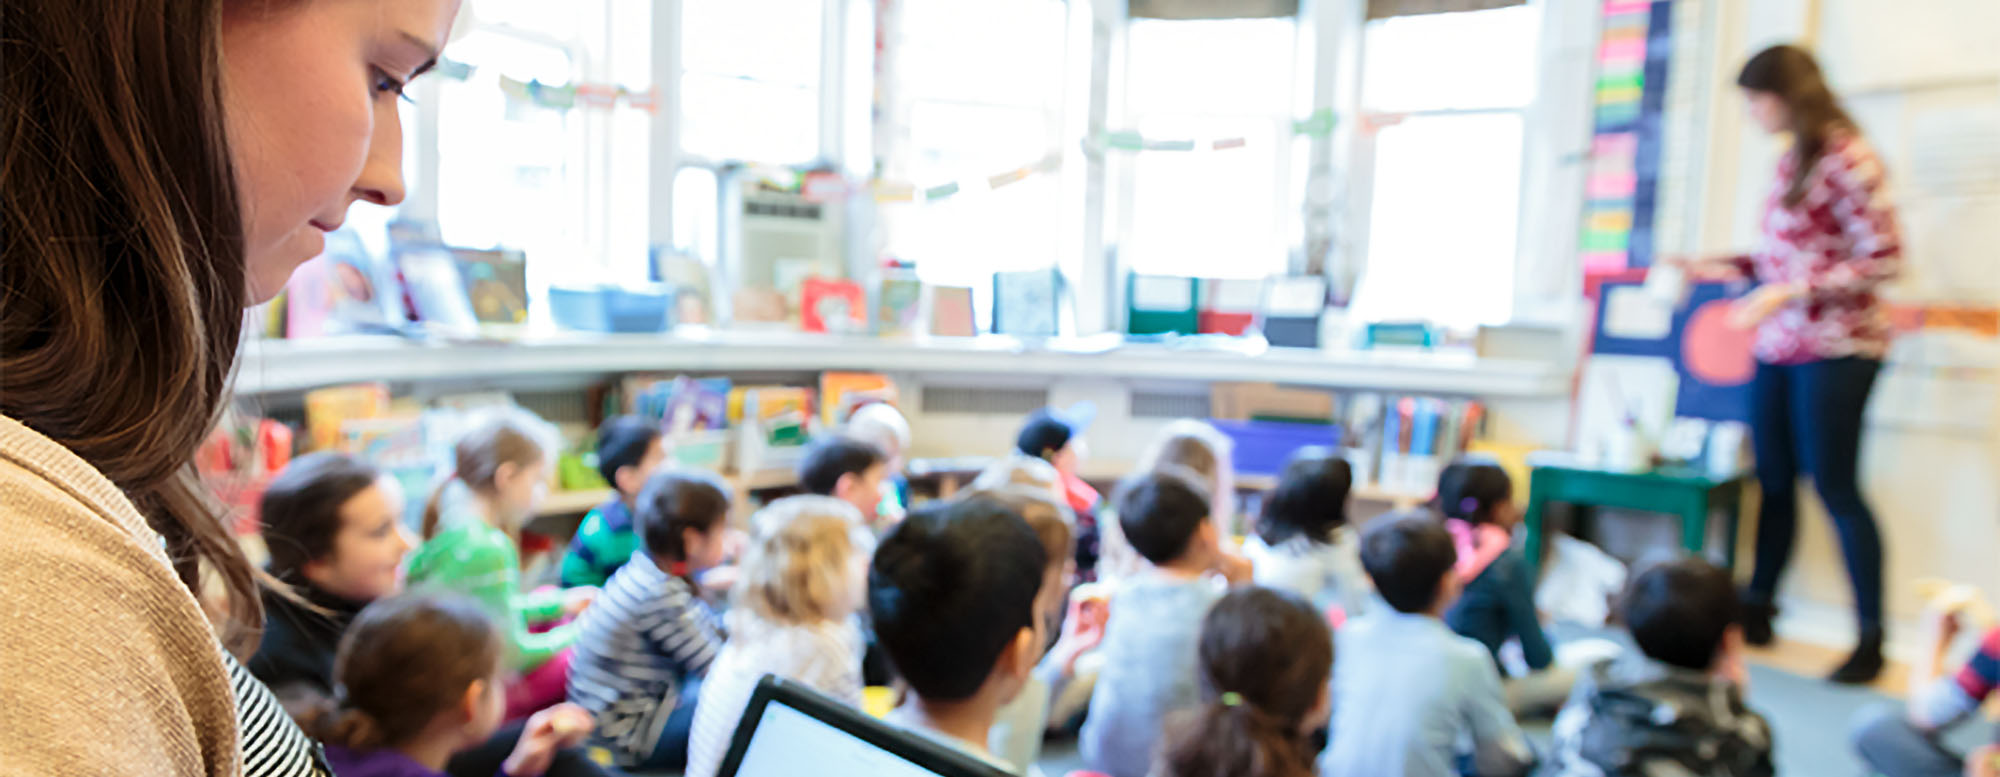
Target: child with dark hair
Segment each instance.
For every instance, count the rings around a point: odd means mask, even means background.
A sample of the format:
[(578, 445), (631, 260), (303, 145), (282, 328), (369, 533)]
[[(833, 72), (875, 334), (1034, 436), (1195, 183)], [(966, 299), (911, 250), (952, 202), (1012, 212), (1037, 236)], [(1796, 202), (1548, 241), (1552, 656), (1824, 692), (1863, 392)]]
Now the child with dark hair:
[(634, 513), (639, 492), (650, 476), (667, 459), (664, 438), (659, 424), (637, 416), (618, 416), (606, 420), (598, 430), (597, 441), (598, 470), (615, 492), (611, 498), (587, 514), (579, 527), (561, 564), (560, 578), (564, 587), (601, 586), (640, 548), (641, 542), (634, 528)]
[[(377, 469), (347, 455), (323, 452), (297, 458), (273, 480), (261, 498), (262, 535), (271, 556), (266, 570), (296, 593), (303, 603), (273, 590), (264, 593), (268, 619), (257, 652), (247, 664), (251, 672), (270, 686), (290, 709), (334, 696), (336, 651), (357, 614), (370, 603), (394, 595), (401, 586), (397, 571), (412, 543), (402, 526), (399, 492)], [(455, 754), (444, 771), (456, 777), (491, 777), (527, 731), (525, 719), (502, 726), (482, 744)], [(581, 748), (559, 750), (547, 773), (552, 777), (576, 777), (603, 773)]]
[[(1453, 630), (1484, 645), (1502, 670), (1511, 708), (1520, 713), (1553, 711), (1568, 695), (1577, 675), (1573, 670), (1555, 665), (1555, 652), (1542, 626), (1534, 598), (1535, 577), (1521, 550), (1512, 545), (1512, 531), (1521, 519), (1510, 477), (1499, 466), (1473, 461), (1456, 461), (1440, 474), (1436, 506), (1453, 538), (1458, 556), (1456, 571), (1464, 590), (1445, 618)], [(1500, 658), (1502, 645), (1517, 640), (1530, 676), (1509, 677)]]
[(648, 770), (684, 768), (699, 683), (724, 642), (717, 616), (702, 599), (696, 575), (723, 562), (731, 493), (716, 476), (703, 472), (668, 471), (649, 478), (637, 501), (637, 525), (644, 544), (611, 578), (593, 606), (580, 619), (567, 696), (599, 718), (595, 738), (608, 747), (620, 765)]
[(1025, 687), (1045, 645), (1045, 613), (1037, 612), (1047, 559), (1041, 542), (1020, 515), (998, 501), (976, 498), (922, 507), (892, 530), (877, 549), (869, 573), (868, 598), (879, 643), (911, 691), (911, 698), (891, 715), (891, 721), (935, 736), (953, 746), (1012, 772), (1020, 767), (998, 761), (987, 749), (989, 732), (1000, 709)]
[(1553, 732), (1558, 777), (1641, 777), (1659, 774), (1694, 774), (1718, 777), (1768, 777), (1774, 773), (1771, 730), (1763, 718), (1743, 704), (1746, 676), (1738, 598), (1729, 573), (1700, 559), (1690, 558), (1654, 566), (1634, 578), (1619, 607), (1620, 615), (1647, 660), (1605, 664), (1591, 671), (1556, 720)]
[[(1158, 749), (1164, 718), (1199, 703), (1195, 661), (1202, 614), (1225, 593), (1225, 584), (1215, 579), (1238, 568), (1225, 562), (1216, 525), (1210, 515), (1213, 502), (1207, 489), (1193, 476), (1171, 467), (1134, 476), (1120, 486), (1115, 507), (1126, 542), (1145, 562), (1143, 570), (1123, 582), (1114, 595), (1102, 648), (1104, 659), (1081, 734), (1080, 748), (1090, 768), (1117, 777), (1144, 777)], [(1226, 580), (1231, 584), (1249, 583), (1247, 577)]]
[(1325, 777), (1374, 777), (1381, 774), (1414, 777), (1499, 777), (1526, 774), (1534, 764), (1533, 751), (1505, 705), (1498, 671), (1483, 645), (1452, 632), (1441, 619), (1461, 590), (1453, 536), (1429, 512), (1413, 512), (1375, 518), (1362, 535), (1361, 562), (1387, 605), (1350, 622), (1336, 636), (1340, 660), (1335, 667), (1333, 739), (1320, 773)]
[[(339, 646), (334, 672), (339, 694), (301, 716), (301, 726), (326, 745), (327, 762), (340, 777), (441, 777), (452, 754), (484, 743), (499, 727), (504, 710), (504, 637), (479, 603), (458, 595), (411, 595), (381, 600), (360, 611)], [(574, 705), (562, 704), (535, 713), (498, 773), (507, 777), (534, 777), (547, 771), (558, 750), (578, 744), (592, 727), (590, 715)]]
[(834, 435), (819, 440), (810, 447), (799, 467), (798, 474), (801, 488), (809, 494), (833, 497), (855, 506), (868, 526), (875, 526), (879, 520), (884, 484), (889, 475), (889, 461), (883, 452), (873, 444), (843, 435)]
[(1098, 513), (1101, 499), (1097, 491), (1079, 476), (1079, 468), (1088, 448), (1083, 436), (1095, 416), (1095, 406), (1088, 402), (1082, 402), (1067, 409), (1045, 407), (1029, 415), (1015, 437), (1015, 455), (1048, 463), (1055, 477), (1054, 490), (1076, 516), (1077, 536), (1076, 559), (1079, 571), (1087, 579), (1097, 579), (1101, 538)]
[[(1088, 699), (1088, 687), (1071, 688), (1078, 678), (1077, 659), (1102, 642), (1106, 612), (1102, 602), (1077, 599), (1066, 617), (1060, 617), (1060, 637), (1049, 647), (1020, 693), (999, 710), (988, 738), (988, 748), (1004, 762), (1030, 766), (1039, 759), (1048, 724), (1060, 701), (1079, 706)], [(1046, 556), (1042, 584), (1036, 600), (1038, 623), (1053, 632), (1076, 577), (1075, 551), (1077, 534), (1074, 515), (1063, 501), (1043, 486), (1009, 484), (963, 492), (962, 498), (992, 500), (1018, 513), (1039, 538)]]
[(257, 651), (246, 664), (251, 672), (284, 699), (298, 694), (331, 695), (333, 659), (340, 637), (355, 614), (370, 602), (397, 592), (401, 562), (414, 543), (401, 524), (401, 510), (378, 469), (348, 455), (321, 451), (295, 459), (269, 483), (260, 499), (261, 533), (270, 556), (266, 568), (273, 577), (290, 586), (297, 599), (271, 589), (263, 592), (267, 620)]
[(1241, 777), (1309, 777), (1313, 774), (1311, 732), (1325, 726), (1330, 712), (1329, 680), (1335, 654), (1329, 625), (1312, 604), (1291, 592), (1254, 586), (1232, 591), (1217, 602), (1204, 617), (1198, 652), (1203, 700), (1197, 712), (1169, 727), (1169, 741), (1156, 771), (1160, 777), (1208, 777), (1212, 775), (1237, 775)]
[(1349, 463), (1330, 448), (1308, 447), (1295, 452), (1286, 464), (1278, 484), (1265, 501), (1254, 535), (1245, 542), (1244, 554), (1253, 564), (1256, 584), (1290, 591), (1306, 598), (1323, 612), (1338, 608), (1343, 617), (1358, 616), (1365, 608), (1369, 593), (1368, 582), (1360, 564), (1357, 537), (1348, 522), (1347, 506), (1353, 476)]

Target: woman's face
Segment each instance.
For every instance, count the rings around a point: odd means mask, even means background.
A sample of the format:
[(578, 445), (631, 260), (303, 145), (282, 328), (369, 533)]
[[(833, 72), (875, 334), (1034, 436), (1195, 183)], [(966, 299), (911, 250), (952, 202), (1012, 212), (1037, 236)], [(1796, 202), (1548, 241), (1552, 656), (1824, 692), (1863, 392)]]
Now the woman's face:
[(365, 602), (389, 596), (399, 589), (399, 568), (412, 543), (401, 522), (401, 505), (383, 485), (374, 485), (352, 496), (339, 507), (340, 528), (334, 539), (333, 551), (326, 559), (310, 561), (303, 570), (305, 577), (316, 587), (349, 600)]
[(245, 3), (225, 13), (222, 38), (227, 129), (244, 213), (247, 292), (258, 303), (280, 292), (296, 266), (322, 252), (324, 235), (342, 224), (349, 205), (358, 199), (391, 206), (403, 200), (401, 132), (397, 103), (404, 83), (431, 67), (444, 43), (459, 0), (293, 0), (289, 2)]
[(1746, 110), (1756, 124), (1769, 133), (1776, 133), (1784, 131), (1790, 127), (1790, 112), (1781, 98), (1776, 93), (1747, 89), (1743, 92), (1746, 102)]

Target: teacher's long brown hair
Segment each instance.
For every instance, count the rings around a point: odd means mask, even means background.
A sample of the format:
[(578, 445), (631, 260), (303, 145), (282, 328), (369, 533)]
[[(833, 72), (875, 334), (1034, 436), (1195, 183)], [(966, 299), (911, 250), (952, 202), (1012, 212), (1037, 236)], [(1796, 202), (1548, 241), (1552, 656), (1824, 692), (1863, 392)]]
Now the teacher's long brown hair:
[(7, 0), (0, 12), (0, 293), (0, 411), (70, 449), (120, 486), (163, 537), (178, 574), (190, 590), (199, 591), (203, 566), (220, 575), (230, 598), (226, 643), (239, 650), (252, 644), (262, 615), (253, 570), (192, 470), (191, 460), (225, 403), (247, 299), (242, 216), (224, 128), (220, 39), (224, 0)]
[(1854, 129), (1854, 125), (1827, 84), (1818, 64), (1811, 54), (1797, 46), (1779, 45), (1768, 48), (1754, 56), (1744, 65), (1737, 80), (1738, 86), (1744, 89), (1772, 94), (1786, 106), (1793, 135), (1797, 163), (1783, 201), (1788, 208), (1797, 206), (1804, 197), (1812, 167), (1824, 151), (1829, 134), (1836, 128)]

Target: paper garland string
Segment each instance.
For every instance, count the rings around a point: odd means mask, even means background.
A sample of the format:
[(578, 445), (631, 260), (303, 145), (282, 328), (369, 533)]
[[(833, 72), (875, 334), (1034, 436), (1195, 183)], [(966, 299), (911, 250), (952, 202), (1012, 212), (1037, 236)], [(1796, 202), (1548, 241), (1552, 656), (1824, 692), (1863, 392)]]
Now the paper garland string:
[(600, 109), (610, 109), (622, 104), (628, 107), (650, 113), (657, 113), (660, 102), (659, 89), (655, 87), (644, 91), (636, 91), (616, 84), (589, 83), (554, 85), (533, 80), (524, 82), (501, 75), (499, 79), (500, 88), (510, 99), (564, 112), (578, 106)]
[[(1166, 152), (1221, 151), (1245, 148), (1248, 144), (1247, 137), (1232, 137), (1208, 139), (1164, 138), (1147, 137), (1136, 131), (1120, 130), (1100, 132), (1084, 140), (1085, 152), (1095, 155), (1108, 151), (1133, 152)], [(1322, 109), (1303, 119), (1291, 121), (1291, 132), (1296, 136), (1318, 139), (1330, 137), (1337, 124), (1337, 118), (1332, 109)]]
[[(865, 190), (879, 203), (930, 203), (948, 199), (970, 191), (1001, 189), (1040, 174), (1061, 169), (1062, 156), (1052, 152), (1041, 160), (989, 175), (920, 186), (912, 182), (878, 178), (856, 183), (830, 172), (800, 174), (790, 168), (776, 165), (752, 164), (748, 166), (751, 174), (762, 183), (776, 189), (799, 192), (810, 202), (824, 202), (839, 199)], [(1097, 134), (1081, 142), (1086, 153), (1095, 156), (1109, 149), (1124, 152), (1163, 152), (1228, 151), (1248, 147), (1248, 139), (1241, 137), (1207, 139), (1149, 138), (1133, 131), (1111, 131)], [(1332, 110), (1324, 110), (1293, 123), (1293, 132), (1301, 136), (1324, 137), (1331, 133), (1336, 123)]]

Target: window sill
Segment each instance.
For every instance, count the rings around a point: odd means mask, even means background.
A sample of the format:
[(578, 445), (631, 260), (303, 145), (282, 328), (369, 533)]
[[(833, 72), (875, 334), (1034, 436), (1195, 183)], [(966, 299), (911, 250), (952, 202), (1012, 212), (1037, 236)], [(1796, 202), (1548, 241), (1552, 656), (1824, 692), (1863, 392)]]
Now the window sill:
[(1317, 350), (1284, 348), (1249, 350), (1194, 349), (1152, 343), (1117, 345), (1110, 340), (1068, 338), (1032, 343), (1005, 336), (903, 340), (794, 333), (720, 332), (697, 335), (562, 335), (507, 342), (433, 343), (390, 337), (337, 337), (301, 340), (253, 340), (244, 347), (235, 387), (240, 395), (295, 392), (326, 386), (368, 381), (413, 382), (674, 371), (697, 372), (863, 370), (896, 373), (1046, 375), (1203, 381), (1259, 381), (1294, 385), (1485, 397), (1560, 397), (1570, 391), (1570, 368), (1561, 360), (1479, 358), (1469, 353)]

